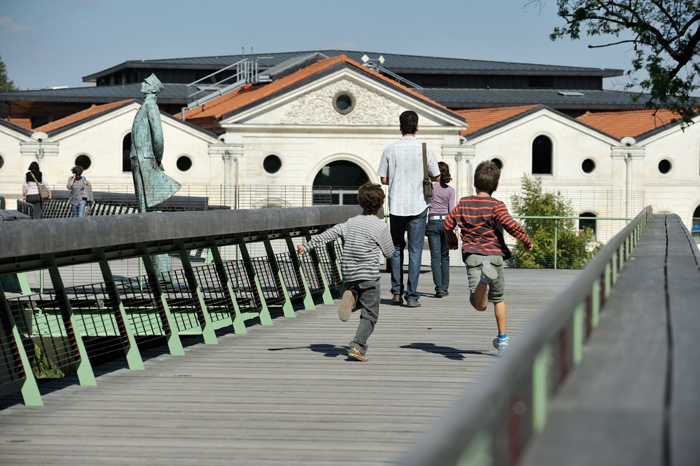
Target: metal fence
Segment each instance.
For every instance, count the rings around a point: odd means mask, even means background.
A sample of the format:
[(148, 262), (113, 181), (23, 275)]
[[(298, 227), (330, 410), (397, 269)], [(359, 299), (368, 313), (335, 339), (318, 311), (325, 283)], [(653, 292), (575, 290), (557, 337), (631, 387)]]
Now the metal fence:
[[(331, 243), (311, 254), (299, 256), (295, 247), (315, 234), (358, 213), (356, 208), (336, 207), (330, 210), (308, 209), (253, 215), (249, 212), (206, 212), (85, 219), (94, 235), (78, 239), (76, 233), (84, 228), (74, 220), (56, 220), (52, 224), (57, 240), (48, 244), (14, 244), (0, 251), (0, 277), (24, 275), (27, 286), (20, 290), (7, 290), (8, 279), (0, 281), (0, 395), (20, 391), (27, 405), (42, 405), (36, 379), (55, 378), (74, 373), (82, 385), (96, 385), (92, 364), (125, 356), (130, 369), (144, 369), (140, 350), (156, 345), (166, 345), (172, 354), (183, 354), (181, 336), (198, 335), (207, 343), (216, 343), (215, 330), (227, 327), (240, 334), (246, 333), (246, 322), (253, 319), (270, 326), (275, 312), (288, 317), (294, 317), (294, 304), (313, 310), (315, 296), (332, 305), (331, 290), (342, 286), (339, 243)], [(171, 270), (160, 271), (154, 267), (153, 254), (166, 254)], [(22, 233), (40, 235), (44, 226), (38, 222), (26, 222)], [(0, 232), (0, 240), (9, 241), (22, 226), (16, 225)], [(248, 245), (262, 243), (264, 254), (257, 256), (250, 253)], [(103, 239), (116, 229), (124, 231), (108, 240)], [(207, 250), (206, 258), (196, 256), (205, 246)], [(37, 283), (46, 274), (48, 283)]]

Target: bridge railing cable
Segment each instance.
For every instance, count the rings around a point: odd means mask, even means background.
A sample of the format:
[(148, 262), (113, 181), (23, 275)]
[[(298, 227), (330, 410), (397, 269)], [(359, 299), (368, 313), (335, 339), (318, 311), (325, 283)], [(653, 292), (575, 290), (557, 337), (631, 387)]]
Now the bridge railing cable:
[(583, 346), (597, 325), (600, 313), (621, 269), (639, 240), (642, 231), (652, 213), (651, 207), (645, 207), (633, 220), (605, 245), (580, 274), (574, 284), (564, 290), (526, 329), (505, 355), (458, 399), (446, 415), (438, 421), (401, 463), (406, 466), (451, 465), (514, 465), (518, 463), (527, 444), (546, 425), (548, 401), (580, 362), (583, 355)]

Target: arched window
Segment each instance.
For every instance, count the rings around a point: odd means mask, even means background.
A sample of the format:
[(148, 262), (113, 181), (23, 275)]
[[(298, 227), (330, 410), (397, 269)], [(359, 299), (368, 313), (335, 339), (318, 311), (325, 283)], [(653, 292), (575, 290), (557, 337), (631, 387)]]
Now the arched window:
[(532, 174), (541, 174), (552, 175), (552, 143), (549, 137), (542, 135), (536, 138), (533, 142), (532, 149)]
[(313, 183), (313, 205), (357, 205), (357, 198), (358, 188), (369, 180), (367, 175), (362, 168), (352, 162), (343, 160), (338, 160), (328, 164), (321, 169), (316, 176)]
[(122, 151), (122, 172), (131, 172), (132, 170), (130, 157), (131, 145), (131, 133), (129, 133), (123, 138)]
[(696, 243), (700, 245), (700, 206), (695, 209), (693, 215), (691, 229), (691, 233)]
[(598, 228), (597, 227), (596, 214), (589, 212), (584, 212), (579, 215), (579, 217), (586, 217), (585, 219), (583, 218), (579, 219), (579, 231), (583, 231), (586, 229), (590, 229), (595, 236)]

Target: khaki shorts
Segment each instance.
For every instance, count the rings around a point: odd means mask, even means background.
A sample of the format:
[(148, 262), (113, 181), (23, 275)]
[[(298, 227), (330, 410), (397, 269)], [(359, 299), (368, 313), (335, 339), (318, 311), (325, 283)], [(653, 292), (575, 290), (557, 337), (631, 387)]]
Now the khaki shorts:
[(497, 279), (493, 281), (488, 285), (487, 297), (489, 302), (496, 303), (504, 301), (504, 288), (505, 284), (503, 268), (504, 268), (504, 259), (500, 256), (487, 256), (475, 254), (470, 254), (463, 258), (467, 269), (470, 291), (470, 302), (475, 309), (474, 293), (481, 278), (481, 264), (487, 261), (491, 263), (498, 275)]

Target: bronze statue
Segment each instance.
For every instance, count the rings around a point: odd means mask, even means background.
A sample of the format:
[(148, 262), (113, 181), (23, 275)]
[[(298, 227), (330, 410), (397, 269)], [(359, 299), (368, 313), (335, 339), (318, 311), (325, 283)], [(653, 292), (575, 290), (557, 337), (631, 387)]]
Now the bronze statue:
[(145, 100), (134, 119), (131, 136), (132, 140), (130, 157), (131, 159), (135, 193), (138, 199), (139, 212), (143, 213), (150, 208), (172, 197), (182, 187), (179, 183), (164, 173), (162, 163), (164, 144), (159, 108), (156, 103), (157, 94), (165, 88), (156, 75), (152, 74), (142, 82), (141, 92), (145, 94)]

